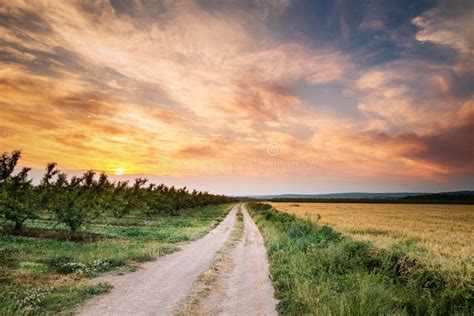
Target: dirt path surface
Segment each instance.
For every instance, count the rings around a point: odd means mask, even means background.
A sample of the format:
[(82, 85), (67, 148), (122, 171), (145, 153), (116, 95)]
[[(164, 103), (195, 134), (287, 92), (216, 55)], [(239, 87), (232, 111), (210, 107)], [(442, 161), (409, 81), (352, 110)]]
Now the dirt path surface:
[(228, 238), (236, 219), (237, 206), (235, 206), (223, 221), (206, 236), (182, 247), (182, 250), (163, 257), (155, 261), (144, 264), (139, 271), (121, 276), (108, 275), (95, 279), (96, 282), (110, 282), (114, 287), (110, 293), (88, 301), (79, 311), (78, 315), (173, 315), (175, 311), (186, 298), (199, 275), (208, 269), (216, 253), (224, 244)]
[(218, 315), (277, 315), (276, 308), (277, 301), (274, 297), (274, 290), (269, 275), (269, 265), (263, 240), (258, 228), (248, 213), (243, 204), (241, 210), (243, 214), (244, 224), (244, 232), (242, 238), (232, 250), (230, 254), (230, 263), (231, 269), (225, 269), (218, 277), (218, 279), (213, 289), (201, 302), (201, 312), (205, 314)]

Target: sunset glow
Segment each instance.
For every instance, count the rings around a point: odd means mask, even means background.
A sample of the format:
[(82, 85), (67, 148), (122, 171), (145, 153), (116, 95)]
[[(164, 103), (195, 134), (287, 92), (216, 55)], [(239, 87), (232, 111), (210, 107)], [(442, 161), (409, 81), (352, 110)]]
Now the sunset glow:
[(48, 161), (55, 161), (64, 170), (78, 171), (93, 169), (122, 177), (144, 175), (154, 181), (228, 194), (311, 193), (354, 191), (446, 191), (472, 188), (474, 184), (474, 5), (472, 1), (445, 2), (393, 1), (348, 1), (344, 2), (285, 1), (61, 1), (2, 1), (0, 5), (0, 151), (5, 152), (22, 149), (22, 164), (29, 166), (39, 175)]

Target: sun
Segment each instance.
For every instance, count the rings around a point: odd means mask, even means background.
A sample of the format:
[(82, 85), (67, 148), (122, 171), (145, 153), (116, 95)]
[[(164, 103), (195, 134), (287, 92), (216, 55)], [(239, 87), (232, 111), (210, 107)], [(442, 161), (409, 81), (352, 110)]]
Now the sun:
[(123, 175), (125, 173), (125, 169), (121, 168), (117, 168), (116, 170), (115, 168), (115, 175)]

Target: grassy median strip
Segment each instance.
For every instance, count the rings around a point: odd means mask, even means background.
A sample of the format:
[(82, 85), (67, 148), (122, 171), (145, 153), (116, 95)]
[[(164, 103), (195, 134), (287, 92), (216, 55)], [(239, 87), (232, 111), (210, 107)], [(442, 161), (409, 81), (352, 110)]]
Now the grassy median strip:
[(155, 216), (145, 220), (137, 214), (118, 220), (114, 218), (104, 218), (83, 228), (75, 234), (75, 241), (65, 239), (69, 233), (64, 227), (58, 226), (46, 220), (26, 222), (22, 233), (28, 236), (17, 236), (8, 234), (8, 227), (0, 228), (0, 314), (29, 314), (68, 313), (78, 304), (91, 296), (104, 293), (110, 290), (110, 285), (106, 284), (88, 285), (86, 279), (113, 270), (122, 273), (133, 271), (139, 263), (150, 260), (178, 249), (178, 243), (196, 239), (204, 235), (221, 221), (229, 211), (230, 205), (223, 205), (202, 207), (190, 210), (185, 210), (178, 216)]
[(473, 284), (458, 282), (455, 278), (447, 279), (438, 271), (426, 266), (408, 255), (410, 243), (400, 243), (388, 249), (377, 249), (369, 242), (355, 241), (345, 237), (328, 226), (321, 226), (286, 213), (275, 211), (270, 205), (250, 203), (249, 208), (252, 216), (263, 233), (271, 266), (271, 274), (277, 297), (280, 301), (278, 309), (281, 314), (350, 315), (444, 315), (448, 314), (473, 315), (474, 309)]
[(233, 263), (230, 253), (232, 249), (236, 246), (238, 241), (242, 238), (244, 230), (243, 216), (239, 204), (239, 209), (237, 213), (237, 220), (229, 238), (223, 247), (219, 250), (214, 259), (209, 270), (208, 270), (200, 275), (193, 289), (187, 298), (184, 307), (175, 314), (179, 316), (186, 315), (200, 315), (201, 304), (203, 299), (204, 299), (209, 295), (211, 291), (215, 289), (216, 283), (220, 274), (227, 271), (232, 271)]

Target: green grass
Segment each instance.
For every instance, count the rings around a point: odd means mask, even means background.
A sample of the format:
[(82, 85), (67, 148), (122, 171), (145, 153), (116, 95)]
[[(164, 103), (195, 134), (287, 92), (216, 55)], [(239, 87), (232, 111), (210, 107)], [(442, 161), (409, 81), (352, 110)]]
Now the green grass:
[(320, 226), (286, 213), (282, 213), (267, 207), (250, 204), (251, 215), (256, 221), (264, 236), (271, 267), (271, 274), (277, 297), (280, 301), (278, 308), (280, 313), (284, 315), (312, 314), (317, 315), (473, 315), (474, 307), (473, 284), (465, 284), (454, 278), (448, 279), (440, 272), (424, 265), (408, 255), (412, 243), (398, 244), (388, 250), (377, 249), (369, 243), (350, 240), (327, 226)]
[[(174, 243), (193, 240), (205, 234), (208, 230), (210, 222), (214, 221), (222, 216), (222, 207), (217, 207), (213, 206), (192, 210), (186, 210), (179, 216), (168, 216), (164, 215), (151, 218), (142, 217), (142, 214), (132, 214), (124, 218), (118, 219), (111, 217), (103, 217), (88, 225), (78, 231), (83, 232), (98, 234), (108, 238), (113, 238), (117, 239), (130, 238), (144, 240), (157, 240)], [(62, 231), (68, 231), (68, 226), (55, 223), (54, 221), (40, 220), (26, 222), (24, 227), (35, 228), (44, 228), (49, 230)]]
[[(46, 238), (36, 238), (8, 235), (6, 230), (0, 230), (0, 314), (23, 314), (32, 315), (71, 311), (76, 305), (91, 296), (107, 292), (110, 288), (107, 284), (91, 285), (86, 284), (86, 279), (114, 269), (122, 273), (133, 270), (138, 263), (151, 260), (157, 257), (176, 250), (179, 243), (196, 239), (204, 235), (222, 219), (230, 208), (230, 205), (219, 205), (184, 211), (181, 216), (160, 216), (145, 220), (142, 218), (131, 216), (121, 219), (103, 218), (81, 229), (77, 234), (93, 234), (97, 237), (94, 241), (80, 242), (52, 239), (49, 233)], [(25, 222), (25, 230), (55, 231), (59, 237), (67, 236), (67, 229), (51, 221), (38, 220)]]

